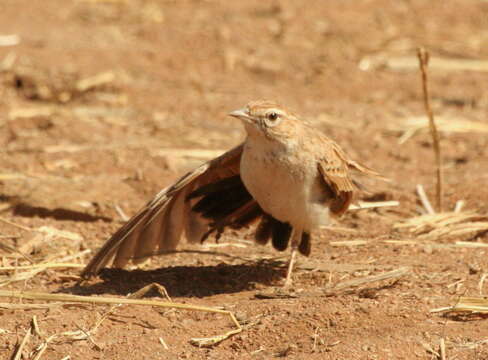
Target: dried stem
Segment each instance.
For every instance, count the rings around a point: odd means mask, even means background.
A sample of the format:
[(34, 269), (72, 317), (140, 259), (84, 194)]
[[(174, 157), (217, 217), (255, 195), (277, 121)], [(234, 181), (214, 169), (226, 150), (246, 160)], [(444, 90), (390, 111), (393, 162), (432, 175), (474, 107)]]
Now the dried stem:
[(92, 296), (84, 296), (65, 294), (56, 294), (39, 292), (4, 290), (0, 290), (0, 297), (9, 297), (21, 299), (39, 300), (50, 301), (101, 304), (119, 304), (146, 305), (166, 308), (217, 313), (228, 315), (232, 321), (236, 328), (223, 334), (207, 338), (194, 338), (190, 340), (191, 344), (201, 347), (213, 346), (235, 334), (240, 333), (243, 329), (235, 317), (233, 313), (227, 310), (222, 310), (204, 306), (193, 305), (168, 301), (158, 301), (139, 299)]
[(421, 202), (428, 214), (435, 214), (435, 212), (428, 198), (422, 185), (420, 184), (418, 184), (416, 188), (417, 192), (418, 195)]
[(17, 347), (15, 352), (12, 358), (14, 360), (20, 360), (22, 356), (22, 351), (23, 353), (24, 348), (29, 341), (32, 334), (32, 327), (30, 327), (27, 331), (19, 346)]
[(433, 309), (429, 311), (432, 313), (443, 312), (449, 312), (454, 313), (458, 312), (475, 313), (488, 314), (488, 299), (481, 297), (460, 297), (454, 306)]
[(437, 172), (437, 182), (436, 186), (437, 204), (437, 208), (439, 212), (443, 212), (443, 206), (442, 202), (443, 194), (443, 176), (441, 158), (441, 154), (439, 138), (439, 134), (436, 127), (432, 110), (430, 105), (429, 96), (427, 72), (426, 70), (429, 60), (429, 54), (424, 48), (418, 48), (417, 52), (422, 78), (422, 84), (424, 103), (425, 109), (429, 119), (429, 123), (431, 132), (436, 160)]
[(377, 275), (374, 275), (342, 282), (338, 284), (333, 288), (327, 291), (329, 295), (330, 294), (335, 294), (339, 290), (348, 289), (346, 288), (354, 287), (373, 282), (385, 280), (394, 279), (402, 277), (406, 275), (410, 272), (410, 267), (401, 267), (401, 268), (388, 272)]
[(441, 360), (446, 360), (446, 349), (445, 342), (444, 338), (441, 338), (440, 341), (439, 348), (440, 356)]

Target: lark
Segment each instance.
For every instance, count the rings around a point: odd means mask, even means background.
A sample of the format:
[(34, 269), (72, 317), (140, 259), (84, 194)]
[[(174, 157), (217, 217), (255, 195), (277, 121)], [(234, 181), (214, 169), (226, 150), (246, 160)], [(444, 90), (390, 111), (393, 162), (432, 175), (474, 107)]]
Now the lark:
[(82, 276), (86, 278), (96, 274), (112, 260), (112, 267), (121, 268), (131, 262), (136, 264), (151, 256), (174, 251), (184, 236), (190, 242), (203, 242), (212, 233), (218, 239), (227, 228), (240, 229), (256, 222), (255, 243), (264, 245), (270, 242), (276, 250), (285, 251), (290, 244), (291, 254), (284, 286), (292, 285), (292, 274), (297, 252), (309, 257), (311, 250), (312, 233), (321, 226), (329, 224), (332, 218), (341, 216), (349, 207), (359, 186), (352, 176), (352, 171), (380, 178), (380, 174), (350, 158), (336, 143), (285, 108), (274, 102), (262, 100), (251, 102), (244, 108), (232, 112), (228, 115), (240, 120), (244, 126), (247, 136), (244, 142), (231, 150), (186, 174), (173, 185), (161, 191), (106, 242), (82, 272)]

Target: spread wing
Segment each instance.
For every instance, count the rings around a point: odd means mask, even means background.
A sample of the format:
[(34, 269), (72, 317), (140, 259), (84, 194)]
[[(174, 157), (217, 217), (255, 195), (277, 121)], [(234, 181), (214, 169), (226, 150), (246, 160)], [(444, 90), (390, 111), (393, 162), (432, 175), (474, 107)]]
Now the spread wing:
[[(260, 214), (256, 209), (257, 205), (254, 200), (245, 189), (239, 175), (239, 168), (242, 151), (242, 144), (227, 152), (219, 157), (205, 163), (196, 169), (186, 174), (173, 185), (161, 191), (110, 238), (103, 246), (85, 268), (81, 275), (85, 278), (95, 274), (113, 259), (113, 267), (123, 267), (131, 260), (136, 263), (150, 256), (174, 250), (184, 233), (189, 242), (200, 241), (213, 230), (221, 231), (223, 227), (230, 225), (238, 227), (235, 221), (251, 221)], [(212, 192), (212, 188), (217, 183), (218, 192)], [(202, 198), (206, 193), (211, 195)], [(241, 219), (246, 215), (249, 219)], [(236, 214), (237, 209), (241, 212)]]
[[(205, 163), (182, 177), (173, 185), (161, 191), (123, 226), (110, 237), (84, 269), (81, 275), (84, 279), (95, 275), (113, 259), (112, 267), (122, 268), (130, 261), (137, 263), (151, 256), (175, 250), (183, 235), (191, 242), (202, 242), (211, 234), (215, 232), (217, 239), (227, 227), (239, 229), (261, 219), (255, 238), (256, 242), (263, 245), (271, 241), (274, 247), (281, 251), (286, 249), (291, 231), (290, 225), (279, 221), (264, 212), (245, 187), (240, 176), (240, 160), (244, 146), (240, 145), (217, 158)], [(304, 247), (301, 252), (307, 255), (311, 249)]]

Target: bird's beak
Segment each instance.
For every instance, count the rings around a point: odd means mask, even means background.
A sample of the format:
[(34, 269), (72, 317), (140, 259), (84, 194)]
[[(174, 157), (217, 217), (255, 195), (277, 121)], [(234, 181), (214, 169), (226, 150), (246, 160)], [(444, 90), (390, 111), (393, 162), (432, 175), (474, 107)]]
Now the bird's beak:
[(249, 115), (248, 110), (245, 108), (243, 108), (230, 112), (229, 115), (230, 116), (249, 122), (253, 121), (252, 120), (252, 119)]

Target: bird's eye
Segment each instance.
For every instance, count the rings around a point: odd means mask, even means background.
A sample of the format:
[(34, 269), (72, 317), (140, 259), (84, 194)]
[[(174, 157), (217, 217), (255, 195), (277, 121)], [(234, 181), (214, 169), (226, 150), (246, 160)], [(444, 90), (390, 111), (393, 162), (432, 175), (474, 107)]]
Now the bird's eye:
[(272, 112), (268, 114), (267, 117), (269, 120), (274, 121), (278, 118), (278, 114), (276, 112)]
[(270, 111), (265, 114), (264, 123), (266, 127), (273, 127), (278, 125), (281, 123), (282, 117), (280, 113), (274, 111)]

